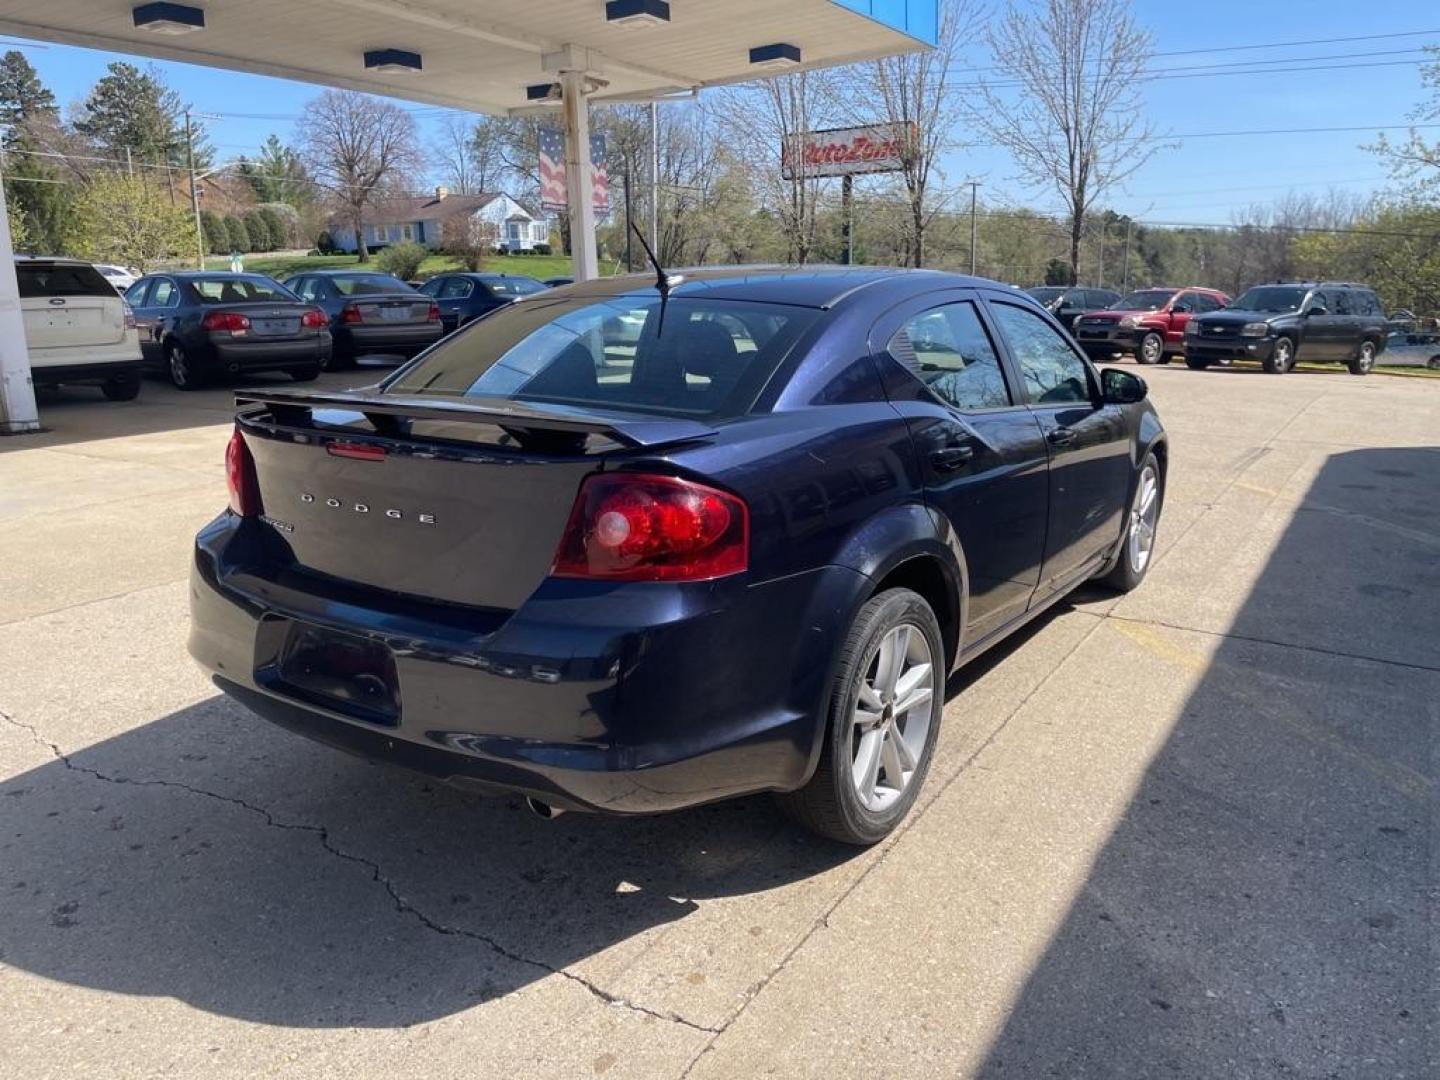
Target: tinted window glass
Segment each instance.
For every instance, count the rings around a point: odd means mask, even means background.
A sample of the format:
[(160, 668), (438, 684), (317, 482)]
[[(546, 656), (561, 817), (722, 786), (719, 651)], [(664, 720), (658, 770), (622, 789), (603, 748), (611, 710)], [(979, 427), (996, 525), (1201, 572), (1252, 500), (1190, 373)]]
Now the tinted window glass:
[(1304, 299), (1306, 290), (1302, 287), (1292, 286), (1259, 286), (1247, 290), (1231, 305), (1235, 310), (1256, 311), (1271, 313), (1284, 313), (1298, 310)]
[(1133, 311), (1155, 311), (1164, 307), (1175, 294), (1174, 290), (1156, 289), (1134, 291), (1127, 295), (1114, 305), (1117, 309)]
[(1020, 370), (1030, 401), (1037, 403), (1087, 402), (1090, 398), (1088, 371), (1084, 363), (1058, 332), (1036, 314), (1011, 304), (996, 302), (990, 305), (1000, 329)]
[(149, 289), (151, 282), (147, 279), (142, 279), (134, 284), (126, 291), (125, 296), (126, 301), (133, 307), (143, 306), (143, 300), (145, 292)]
[(1219, 308), (1219, 302), (1213, 297), (1207, 294), (1193, 293), (1187, 296), (1192, 313), (1199, 314), (1213, 312)]
[(1332, 305), (1332, 301), (1328, 293), (1318, 290), (1312, 293), (1307, 307), (1312, 309), (1322, 307), (1333, 314), (1334, 309)]
[(496, 296), (514, 296), (527, 295), (546, 290), (545, 286), (539, 282), (528, 278), (519, 277), (515, 278), (486, 278), (485, 283)]
[(449, 299), (456, 299), (467, 298), (473, 293), (474, 283), (464, 278), (453, 277), (447, 279), (438, 292), (439, 297)]
[(1368, 290), (1361, 290), (1356, 293), (1361, 314), (1373, 316), (1384, 314), (1376, 294)]
[(156, 281), (147, 305), (153, 307), (169, 307), (178, 306), (179, 300), (179, 293), (171, 279), (156, 279)]
[(202, 304), (210, 305), (228, 303), (263, 302), (294, 302), (296, 296), (272, 281), (259, 278), (238, 278), (218, 276), (214, 278), (190, 278), (189, 283)]
[(943, 306), (913, 317), (891, 338), (887, 352), (914, 374), (941, 400), (963, 410), (976, 410), (1009, 406), (1011, 401), (996, 353), (972, 303), (965, 302)]
[(381, 274), (356, 274), (354, 275), (337, 275), (329, 277), (330, 284), (343, 295), (350, 296), (395, 292), (412, 293), (416, 291), (397, 278)]
[(385, 389), (392, 393), (489, 396), (520, 400), (597, 406), (670, 415), (721, 417), (743, 414), (802, 332), (819, 316), (815, 310), (775, 304), (677, 298), (666, 304), (662, 330), (659, 298), (619, 297), (603, 301), (583, 298), (544, 300), (508, 305), (462, 334), (441, 342), (413, 367), (404, 370)]
[(1353, 293), (1347, 289), (1335, 289), (1331, 294), (1334, 304), (1333, 313), (1340, 315), (1348, 315), (1359, 314), (1352, 300)]
[(15, 266), (21, 298), (88, 296), (114, 297), (119, 296), (114, 287), (92, 266), (23, 261), (17, 261)]

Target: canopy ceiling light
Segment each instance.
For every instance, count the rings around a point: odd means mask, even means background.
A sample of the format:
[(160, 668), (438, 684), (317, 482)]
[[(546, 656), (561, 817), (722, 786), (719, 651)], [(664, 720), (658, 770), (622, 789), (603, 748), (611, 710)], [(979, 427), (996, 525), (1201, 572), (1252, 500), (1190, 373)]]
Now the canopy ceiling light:
[(545, 83), (543, 84), (533, 84), (526, 87), (526, 99), (531, 102), (560, 100), (562, 96), (560, 83)]
[(368, 70), (385, 74), (411, 74), (422, 70), (422, 59), (420, 54), (404, 50), (390, 48), (386, 49), (366, 51), (364, 55), (365, 66)]
[(645, 27), (669, 24), (670, 18), (670, 4), (664, 0), (609, 0), (606, 4), (606, 18), (612, 25), (631, 27)]
[(205, 15), (203, 9), (172, 2), (153, 2), (139, 5), (133, 9), (133, 23), (136, 28), (163, 35), (182, 35), (205, 29)]
[(801, 61), (801, 51), (799, 47), (786, 43), (776, 43), (749, 49), (749, 60), (752, 65), (767, 69), (783, 69), (798, 65)]

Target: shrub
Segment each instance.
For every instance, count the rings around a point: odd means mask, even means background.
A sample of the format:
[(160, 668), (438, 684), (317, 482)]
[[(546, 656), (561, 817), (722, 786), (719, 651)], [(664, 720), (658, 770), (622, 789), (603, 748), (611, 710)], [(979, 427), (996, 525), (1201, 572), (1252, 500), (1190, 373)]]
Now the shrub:
[(315, 237), (315, 248), (320, 254), (329, 255), (336, 253), (337, 249), (333, 236), (328, 230), (323, 230)]
[(248, 231), (242, 218), (234, 214), (228, 214), (223, 219), (230, 251), (245, 253), (251, 251), (251, 242)]
[(258, 211), (250, 211), (243, 218), (251, 245), (251, 251), (262, 252), (272, 251), (278, 246), (271, 234), (269, 223)]
[(535, 244), (533, 250), (536, 255), (548, 256), (552, 254), (552, 245), (547, 242)]
[(258, 207), (256, 212), (267, 222), (273, 251), (293, 246), (295, 238), (298, 234), (298, 214), (293, 207), (283, 204), (266, 203)]
[(383, 271), (403, 280), (415, 279), (421, 265), (430, 252), (422, 245), (414, 242), (406, 241), (388, 246), (376, 256), (376, 265)]
[(230, 252), (229, 236), (222, 219), (214, 211), (202, 210), (200, 215), (202, 232), (207, 252), (216, 255), (224, 255)]

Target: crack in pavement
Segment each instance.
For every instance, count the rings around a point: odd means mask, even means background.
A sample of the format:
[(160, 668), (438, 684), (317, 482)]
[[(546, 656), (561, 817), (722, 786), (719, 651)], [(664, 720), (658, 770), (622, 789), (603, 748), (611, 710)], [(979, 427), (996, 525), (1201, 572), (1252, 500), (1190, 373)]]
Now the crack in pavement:
[(107, 783), (140, 787), (157, 787), (173, 789), (240, 808), (261, 818), (269, 828), (313, 834), (328, 854), (368, 870), (372, 881), (381, 886), (391, 899), (397, 912), (412, 918), (427, 930), (446, 936), (461, 937), (481, 943), (503, 958), (565, 979), (577, 985), (602, 1002), (714, 1036), (722, 1030), (697, 1023), (675, 1013), (656, 1009), (634, 1002), (611, 992), (573, 972), (515, 952), (488, 935), (466, 928), (443, 923), (426, 914), (405, 898), (376, 861), (343, 849), (334, 842), (326, 826), (281, 821), (264, 808), (236, 797), (216, 793), (181, 782), (154, 778), (142, 779), (110, 775), (87, 765), (78, 764), (55, 743), (49, 740), (33, 725), (0, 710), (0, 719), (25, 732), (67, 769)]

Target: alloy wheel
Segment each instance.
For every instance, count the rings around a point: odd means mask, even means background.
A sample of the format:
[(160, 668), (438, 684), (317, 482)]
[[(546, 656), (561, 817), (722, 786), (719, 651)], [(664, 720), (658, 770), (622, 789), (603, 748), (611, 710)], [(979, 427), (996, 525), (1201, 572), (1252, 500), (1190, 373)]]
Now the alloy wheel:
[(853, 715), (851, 777), (861, 804), (871, 812), (883, 811), (904, 793), (922, 759), (930, 730), (935, 671), (930, 645), (924, 632), (915, 624), (905, 623), (889, 629), (880, 640), (870, 661), (861, 669), (857, 701)]
[(1361, 373), (1368, 373), (1374, 366), (1376, 355), (1375, 345), (1371, 341), (1366, 341), (1361, 344), (1358, 356), (1358, 368)]
[(1150, 334), (1143, 339), (1141, 349), (1143, 362), (1147, 364), (1155, 364), (1162, 359), (1163, 344), (1158, 335)]
[(1279, 338), (1276, 343), (1274, 349), (1274, 362), (1276, 370), (1281, 373), (1287, 373), (1293, 365), (1293, 347), (1288, 338)]
[(1141, 474), (1131, 512), (1127, 543), (1127, 554), (1133, 572), (1138, 575), (1144, 572), (1152, 556), (1159, 508), (1159, 496), (1158, 475), (1153, 465), (1147, 464)]
[(167, 350), (167, 359), (171, 380), (176, 387), (185, 388), (190, 386), (193, 378), (185, 351), (178, 343), (172, 343)]

